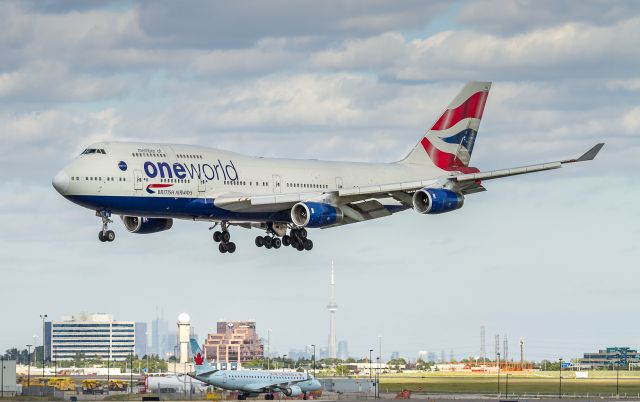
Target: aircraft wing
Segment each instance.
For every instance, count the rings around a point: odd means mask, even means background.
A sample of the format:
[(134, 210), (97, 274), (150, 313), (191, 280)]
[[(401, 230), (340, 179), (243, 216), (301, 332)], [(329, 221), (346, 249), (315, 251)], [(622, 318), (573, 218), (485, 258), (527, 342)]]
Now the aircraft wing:
[(593, 160), (605, 143), (599, 143), (577, 158), (513, 168), (465, 174), (454, 175), (437, 179), (425, 180), (410, 182), (403, 182), (374, 186), (344, 189), (339, 191), (339, 196), (344, 197), (367, 196), (375, 198), (379, 198), (380, 195), (393, 197), (404, 204), (410, 204), (411, 202), (409, 193), (427, 187), (446, 187), (465, 194), (469, 194), (485, 190), (485, 188), (478, 183), (481, 181), (537, 172), (559, 168), (566, 164)]
[(593, 160), (604, 145), (604, 143), (598, 143), (581, 156), (577, 158), (526, 166), (506, 169), (458, 175), (453, 177), (452, 180), (458, 182), (495, 179), (499, 178), (536, 172), (560, 168), (563, 165), (578, 162)]
[[(412, 193), (425, 187), (442, 188), (448, 188), (466, 195), (478, 192), (485, 191), (481, 181), (537, 172), (559, 168), (566, 164), (593, 160), (605, 144), (599, 143), (577, 158), (506, 169), (464, 174), (456, 174), (438, 178), (341, 189), (337, 191), (284, 193), (254, 196), (235, 193), (223, 194), (215, 198), (214, 205), (218, 207), (233, 211), (252, 212), (281, 212), (286, 211), (300, 201), (313, 201), (327, 203), (340, 207), (344, 214), (345, 218), (341, 224), (348, 224), (383, 217), (412, 207)], [(394, 204), (383, 204), (380, 200), (393, 199)]]

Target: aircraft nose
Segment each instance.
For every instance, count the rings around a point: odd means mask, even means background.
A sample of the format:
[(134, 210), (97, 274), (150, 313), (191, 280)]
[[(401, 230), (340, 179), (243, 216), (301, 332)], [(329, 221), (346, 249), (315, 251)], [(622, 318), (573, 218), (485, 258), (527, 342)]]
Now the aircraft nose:
[(52, 181), (53, 186), (60, 194), (64, 195), (64, 193), (68, 190), (70, 181), (68, 174), (63, 170), (62, 170), (56, 174)]

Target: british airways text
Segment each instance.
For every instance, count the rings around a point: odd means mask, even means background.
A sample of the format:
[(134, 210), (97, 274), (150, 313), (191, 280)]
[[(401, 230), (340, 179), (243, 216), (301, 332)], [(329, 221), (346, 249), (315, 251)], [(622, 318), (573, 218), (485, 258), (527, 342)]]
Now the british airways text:
[(234, 181), (239, 179), (237, 171), (232, 161), (225, 165), (218, 159), (217, 163), (211, 164), (205, 163), (201, 164), (173, 163), (173, 166), (166, 162), (159, 162), (155, 163), (150, 161), (144, 162), (144, 170), (146, 175), (150, 178), (171, 178), (184, 179), (188, 177), (191, 179), (224, 180)]

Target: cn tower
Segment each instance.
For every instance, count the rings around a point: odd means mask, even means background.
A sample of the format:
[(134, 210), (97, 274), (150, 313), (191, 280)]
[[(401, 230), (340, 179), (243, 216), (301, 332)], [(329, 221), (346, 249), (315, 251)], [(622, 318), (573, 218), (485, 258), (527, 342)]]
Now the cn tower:
[(336, 330), (336, 326), (335, 315), (337, 308), (335, 293), (335, 281), (333, 261), (331, 263), (330, 290), (330, 295), (329, 302), (327, 306), (329, 313), (330, 323), (330, 327), (329, 340), (328, 347), (329, 357), (335, 359), (337, 356), (337, 351)]

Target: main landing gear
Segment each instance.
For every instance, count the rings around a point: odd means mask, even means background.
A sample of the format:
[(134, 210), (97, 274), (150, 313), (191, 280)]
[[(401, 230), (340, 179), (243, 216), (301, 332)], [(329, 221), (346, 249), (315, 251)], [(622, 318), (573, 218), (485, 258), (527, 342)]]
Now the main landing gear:
[(268, 249), (275, 248), (273, 249), (278, 249), (282, 246), (290, 246), (300, 251), (306, 250), (308, 251), (313, 248), (313, 242), (307, 238), (307, 232), (305, 228), (292, 228), (289, 235), (284, 235), (281, 240), (275, 233), (270, 232), (270, 235), (264, 236), (256, 236), (255, 243), (257, 247), (264, 247)]
[(285, 235), (283, 238), (283, 244), (286, 246), (290, 245), (299, 251), (304, 251), (302, 250), (310, 251), (313, 247), (313, 243), (307, 236), (307, 230), (304, 228), (294, 228), (290, 230), (290, 235)]
[(274, 400), (275, 398), (274, 394), (270, 393), (268, 393), (264, 395), (264, 399), (267, 400)]
[(219, 251), (222, 253), (233, 253), (236, 251), (236, 247), (235, 243), (230, 241), (230, 234), (228, 230), (228, 225), (226, 221), (221, 222), (222, 231), (215, 231), (213, 235), (213, 240), (217, 243), (219, 243)]
[(115, 238), (115, 233), (111, 230), (108, 229), (108, 224), (114, 222), (110, 219), (111, 213), (107, 211), (96, 211), (96, 216), (101, 217), (102, 221), (102, 230), (99, 232), (98, 237), (101, 242), (112, 242)]

